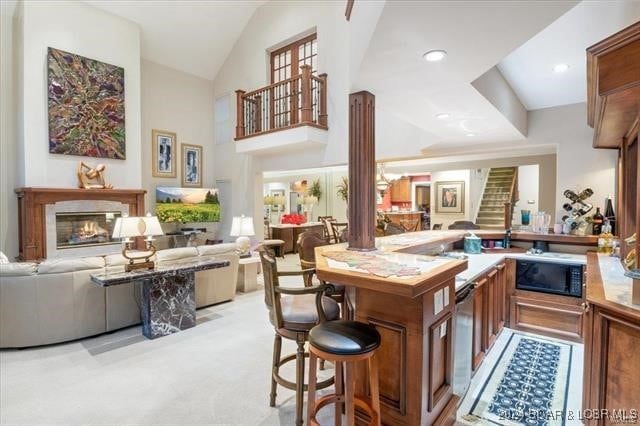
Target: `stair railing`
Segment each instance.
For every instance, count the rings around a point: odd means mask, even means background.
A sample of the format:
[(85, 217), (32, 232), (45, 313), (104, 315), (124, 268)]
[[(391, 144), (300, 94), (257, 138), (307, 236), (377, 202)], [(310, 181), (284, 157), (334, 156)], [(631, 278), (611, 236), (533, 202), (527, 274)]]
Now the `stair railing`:
[(518, 190), (517, 191), (518, 185), (518, 169), (519, 168), (515, 167), (510, 189), (509, 199), (505, 202), (504, 207), (504, 229), (511, 229), (512, 225), (513, 217), (513, 212), (515, 204), (519, 197)]
[(306, 125), (327, 129), (327, 74), (313, 75), (310, 65), (302, 65), (300, 74), (285, 80), (248, 92), (241, 90), (236, 90), (237, 110), (236, 140), (265, 133)]

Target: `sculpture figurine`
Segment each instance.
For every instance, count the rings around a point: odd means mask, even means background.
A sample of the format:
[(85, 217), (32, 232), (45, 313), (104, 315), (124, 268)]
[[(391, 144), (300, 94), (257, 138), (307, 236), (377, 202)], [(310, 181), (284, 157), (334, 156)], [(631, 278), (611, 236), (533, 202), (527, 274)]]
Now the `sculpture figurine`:
[(99, 164), (94, 168), (81, 161), (78, 166), (77, 175), (80, 188), (89, 189), (112, 189), (113, 185), (106, 184), (103, 175), (106, 166), (103, 164)]

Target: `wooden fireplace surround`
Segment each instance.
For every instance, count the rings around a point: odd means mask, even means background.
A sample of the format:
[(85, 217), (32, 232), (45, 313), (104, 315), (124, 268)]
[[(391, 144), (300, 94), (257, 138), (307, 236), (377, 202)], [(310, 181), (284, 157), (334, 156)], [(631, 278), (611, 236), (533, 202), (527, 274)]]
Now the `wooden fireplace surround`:
[(24, 187), (15, 190), (18, 198), (19, 233), (19, 250), (18, 261), (31, 261), (45, 259), (47, 255), (46, 250), (46, 231), (45, 206), (51, 204), (62, 201), (92, 200), (99, 201), (115, 201), (129, 205), (129, 215), (134, 216), (144, 215), (144, 196), (147, 191), (140, 189), (104, 189), (48, 188)]

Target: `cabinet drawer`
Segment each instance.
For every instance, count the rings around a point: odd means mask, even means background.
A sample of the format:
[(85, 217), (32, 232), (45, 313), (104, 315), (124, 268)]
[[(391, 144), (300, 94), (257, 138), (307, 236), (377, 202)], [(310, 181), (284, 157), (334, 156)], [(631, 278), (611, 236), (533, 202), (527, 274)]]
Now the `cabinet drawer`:
[(517, 296), (511, 296), (511, 327), (517, 330), (528, 331), (579, 342), (583, 341), (583, 317), (584, 313), (581, 307), (559, 304), (546, 301), (542, 302), (538, 300), (525, 298)]

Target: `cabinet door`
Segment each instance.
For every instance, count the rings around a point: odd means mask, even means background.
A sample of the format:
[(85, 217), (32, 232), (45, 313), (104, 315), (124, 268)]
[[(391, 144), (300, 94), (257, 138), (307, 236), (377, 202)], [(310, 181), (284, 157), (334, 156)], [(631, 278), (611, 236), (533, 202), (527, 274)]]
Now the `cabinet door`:
[(488, 349), (492, 347), (497, 335), (496, 324), (497, 324), (496, 317), (496, 312), (498, 303), (496, 290), (497, 288), (497, 270), (493, 270), (487, 274), (487, 280), (485, 294), (486, 292), (486, 299), (485, 322), (486, 320), (484, 347), (486, 353)]
[(411, 184), (409, 178), (402, 178), (394, 182), (391, 186), (391, 202), (411, 202)]
[(473, 332), (472, 355), (472, 367), (475, 371), (482, 361), (485, 355), (484, 339), (486, 324), (485, 316), (486, 304), (486, 292), (485, 294), (487, 279), (482, 277), (476, 284), (473, 303)]

